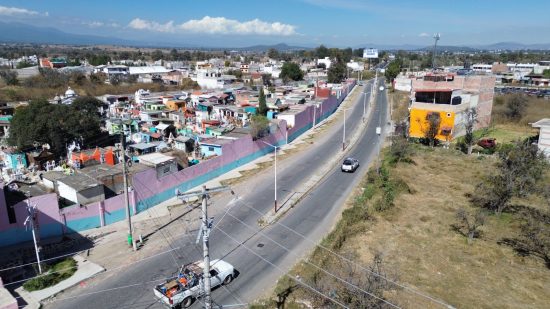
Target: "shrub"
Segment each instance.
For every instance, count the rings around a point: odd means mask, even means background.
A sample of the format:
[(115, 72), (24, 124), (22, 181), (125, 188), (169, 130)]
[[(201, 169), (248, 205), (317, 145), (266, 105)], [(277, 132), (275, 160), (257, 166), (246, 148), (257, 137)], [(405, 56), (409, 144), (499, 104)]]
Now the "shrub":
[(77, 267), (76, 261), (71, 258), (67, 258), (55, 264), (50, 268), (46, 267), (46, 273), (40, 276), (34, 278), (25, 282), (22, 286), (28, 291), (34, 291), (43, 289), (54, 285), (72, 276), (76, 271)]

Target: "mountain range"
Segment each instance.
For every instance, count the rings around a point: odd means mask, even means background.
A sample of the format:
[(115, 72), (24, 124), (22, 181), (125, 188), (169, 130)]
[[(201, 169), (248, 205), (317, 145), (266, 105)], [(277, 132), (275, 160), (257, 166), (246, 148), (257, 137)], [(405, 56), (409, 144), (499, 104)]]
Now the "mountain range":
[[(50, 27), (38, 27), (27, 24), (12, 22), (8, 23), (4, 22), (0, 22), (0, 42), (7, 43), (65, 44), (76, 45), (119, 45), (141, 47), (169, 47), (192, 48), (200, 49), (201, 45), (182, 44), (171, 42), (150, 42), (124, 39), (113, 37), (109, 37), (69, 33)], [(438, 46), (438, 50), (459, 51), (471, 52), (481, 50), (550, 50), (550, 43), (532, 44), (525, 44), (514, 42), (501, 42), (496, 44), (483, 45), (461, 46)], [(208, 47), (208, 49), (230, 49), (242, 51), (247, 51), (262, 52), (274, 48), (280, 51), (305, 50), (315, 48), (312, 46), (290, 46), (284, 43), (280, 43), (275, 45), (258, 45), (234, 48), (226, 46), (212, 47)], [(380, 44), (366, 43), (368, 44), (357, 45), (353, 48), (375, 48), (381, 50), (432, 50), (431, 46), (404, 44), (400, 45)]]

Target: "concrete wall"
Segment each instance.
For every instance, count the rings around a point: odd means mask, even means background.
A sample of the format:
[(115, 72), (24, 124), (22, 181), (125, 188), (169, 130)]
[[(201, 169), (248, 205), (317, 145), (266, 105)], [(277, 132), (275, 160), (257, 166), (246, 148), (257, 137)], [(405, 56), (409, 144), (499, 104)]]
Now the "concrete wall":
[[(275, 145), (284, 145), (286, 137), (286, 121), (280, 121), (279, 126), (272, 134), (260, 140), (254, 141), (249, 135), (222, 146), (222, 155), (158, 179), (156, 170), (152, 168), (133, 175), (132, 179), (133, 187), (129, 194), (129, 198), (132, 214), (146, 210), (162, 202), (174, 197), (174, 190), (178, 189), (183, 192), (200, 185), (235, 168), (250, 162), (274, 150), (262, 141)], [(117, 222), (125, 218), (124, 195), (119, 195), (103, 201), (81, 206), (76, 205), (59, 209), (56, 194), (51, 194), (31, 198), (31, 202), (38, 204), (39, 214), (40, 233), (42, 237), (50, 237), (87, 230)], [(16, 213), (17, 223), (9, 224), (5, 202), (3, 186), (0, 186), (0, 247), (33, 239), (31, 233), (22, 226), (26, 213), (23, 202), (16, 205)], [(339, 97), (332, 96), (323, 102), (316, 112), (316, 123), (331, 115), (353, 87), (356, 82), (352, 81), (347, 84)], [(288, 140), (291, 141), (313, 126), (313, 106), (308, 106), (304, 111), (296, 115), (294, 127), (288, 131)]]

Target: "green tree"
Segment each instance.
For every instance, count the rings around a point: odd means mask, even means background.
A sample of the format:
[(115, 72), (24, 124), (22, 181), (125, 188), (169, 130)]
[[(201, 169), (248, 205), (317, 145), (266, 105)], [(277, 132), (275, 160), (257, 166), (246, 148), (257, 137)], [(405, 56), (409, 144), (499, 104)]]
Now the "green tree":
[(24, 107), (18, 108), (11, 122), (10, 133), (8, 140), (8, 144), (19, 147), (29, 146), (36, 142), (43, 144), (48, 143), (51, 147), (51, 149), (57, 156), (65, 154), (65, 145), (74, 140), (91, 137), (100, 133), (100, 119), (95, 105), (99, 102), (93, 98), (84, 97), (75, 100), (76, 104), (71, 106), (54, 104), (50, 104), (45, 100), (31, 101), (29, 105)]
[(385, 70), (385, 76), (387, 81), (391, 83), (397, 76), (400, 73), (401, 69), (401, 64), (402, 64), (400, 59), (396, 59), (389, 64)]
[(528, 195), (539, 190), (541, 182), (544, 178), (544, 172), (548, 165), (543, 154), (539, 151), (537, 146), (532, 144), (527, 138), (525, 141), (519, 141), (514, 143), (512, 147), (504, 151), (499, 152), (499, 161), (496, 167), (496, 171), (484, 179), (476, 188), (471, 201), (475, 205), (494, 211), (496, 214), (500, 214), (509, 207), (509, 203), (513, 197), (524, 198)]
[(180, 60), (180, 54), (178, 52), (174, 47), (172, 50), (171, 48), (170, 54), (170, 58), (172, 61), (176, 61)]
[(304, 75), (299, 66), (299, 65), (293, 62), (285, 62), (282, 67), (281, 69), (280, 78), (281, 78), (286, 81), (291, 80), (295, 81), (302, 80)]
[(550, 69), (545, 69), (543, 72), (543, 76), (546, 78), (550, 78)]
[(260, 88), (259, 97), (258, 114), (263, 116), (267, 115), (268, 109), (266, 103), (266, 96), (265, 96), (263, 87)]
[(269, 119), (263, 115), (258, 114), (251, 117), (251, 134), (254, 140), (256, 140), (268, 135), (269, 131)]
[(337, 59), (336, 62), (332, 63), (327, 73), (328, 77), (327, 79), (329, 83), (339, 83), (343, 81), (346, 77), (346, 65), (341, 60)]
[(0, 70), (0, 76), (4, 81), (6, 84), (7, 85), (16, 85), (19, 83), (18, 78), (17, 72), (9, 70)]
[(231, 64), (231, 62), (229, 60), (225, 60), (224, 64), (224, 68), (225, 66), (226, 68), (230, 66)]
[(158, 49), (154, 51), (151, 54), (151, 58), (154, 62), (155, 61), (163, 59), (163, 54), (161, 50)]
[(108, 64), (111, 60), (111, 59), (108, 55), (102, 54), (91, 54), (86, 57), (86, 58), (89, 63), (90, 64), (94, 66), (104, 65)]
[(267, 53), (267, 56), (272, 59), (279, 59), (279, 55), (280, 56), (278, 51), (274, 48), (270, 48)]
[(527, 99), (524, 95), (517, 94), (508, 98), (506, 102), (506, 108), (507, 108), (505, 112), (506, 116), (512, 120), (517, 121), (521, 119), (525, 114), (525, 113), (527, 106)]
[(22, 61), (18, 63), (16, 67), (17, 69), (21, 69), (29, 67), (30, 67), (34, 66), (30, 63), (26, 61)]
[(329, 49), (324, 46), (325, 45), (320, 45), (319, 47), (315, 49), (315, 54), (317, 58), (322, 58), (329, 57), (330, 55)]

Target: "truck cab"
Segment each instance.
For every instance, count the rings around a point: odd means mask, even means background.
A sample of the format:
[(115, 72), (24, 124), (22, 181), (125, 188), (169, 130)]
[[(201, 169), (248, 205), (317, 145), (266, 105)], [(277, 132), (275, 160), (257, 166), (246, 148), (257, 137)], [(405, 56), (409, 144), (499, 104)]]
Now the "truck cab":
[[(171, 308), (181, 307), (186, 308), (192, 305), (195, 299), (203, 296), (203, 278), (204, 264), (202, 260), (196, 262), (184, 265), (180, 268), (176, 276), (169, 278), (164, 282), (154, 287), (154, 294), (159, 300), (163, 304)], [(222, 260), (217, 259), (210, 261), (210, 279), (212, 288), (225, 284), (229, 284), (233, 280), (234, 272), (234, 267), (230, 264)]]

